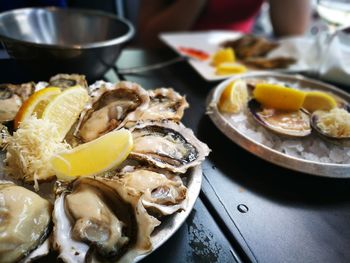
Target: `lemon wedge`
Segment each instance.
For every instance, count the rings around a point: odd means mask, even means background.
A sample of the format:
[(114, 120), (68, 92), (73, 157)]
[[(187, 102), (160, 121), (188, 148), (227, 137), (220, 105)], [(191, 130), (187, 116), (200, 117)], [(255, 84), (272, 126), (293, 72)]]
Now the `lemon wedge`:
[(21, 122), (22, 122), (30, 116), (34, 114), (38, 117), (36, 118), (41, 118), (43, 112), (46, 107), (51, 100), (61, 93), (61, 92), (60, 88), (56, 87), (49, 87), (42, 89), (32, 94), (22, 105), (17, 113), (14, 122), (14, 126), (16, 130)]
[(42, 119), (50, 121), (52, 123), (56, 124), (58, 131), (59, 136), (57, 139), (58, 141), (62, 141), (67, 133), (75, 122), (79, 116), (85, 105), (88, 101), (89, 97), (88, 93), (86, 89), (80, 86), (75, 86), (67, 89), (62, 92), (47, 104), (42, 114)]
[(235, 62), (236, 59), (235, 56), (234, 50), (231, 48), (225, 48), (217, 51), (213, 56), (212, 61), (212, 65), (215, 67), (219, 66), (221, 63), (228, 62)]
[(306, 93), (302, 91), (295, 89), (276, 84), (264, 83), (258, 83), (255, 87), (253, 94), (254, 98), (260, 103), (264, 105), (265, 107), (272, 108), (280, 110), (293, 111), (299, 110), (302, 106), (305, 98)]
[(311, 92), (306, 92), (306, 96), (304, 102), (302, 106), (304, 108), (310, 112), (313, 112), (317, 110), (330, 110), (336, 107), (337, 103), (335, 99), (330, 95), (324, 92), (320, 91), (309, 91)]
[(216, 70), (215, 74), (220, 75), (226, 75), (239, 74), (243, 73), (247, 71), (247, 69), (244, 65), (232, 62), (227, 62), (219, 64), (216, 68)]
[(241, 111), (246, 104), (248, 100), (248, 95), (247, 86), (246, 82), (245, 82), (241, 80), (237, 80), (230, 83), (230, 84), (226, 86), (220, 97), (218, 105), (221, 112), (232, 113), (237, 113)]
[(58, 179), (63, 180), (71, 180), (78, 176), (89, 176), (99, 174), (114, 168), (124, 161), (132, 150), (133, 144), (131, 132), (125, 129), (111, 132), (104, 135), (95, 140), (78, 146), (70, 150), (61, 153), (51, 158), (50, 163)]

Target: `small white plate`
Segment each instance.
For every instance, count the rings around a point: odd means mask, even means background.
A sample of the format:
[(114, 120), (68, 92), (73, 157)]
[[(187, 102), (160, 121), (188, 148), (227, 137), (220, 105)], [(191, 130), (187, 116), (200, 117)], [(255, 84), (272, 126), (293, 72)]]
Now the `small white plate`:
[[(242, 33), (231, 31), (198, 31), (196, 32), (164, 33), (160, 34), (160, 39), (177, 53), (181, 55), (179, 51), (179, 47), (194, 48), (205, 52), (212, 56), (219, 48), (220, 44), (225, 41), (237, 39), (242, 36)], [(268, 57), (280, 56), (283, 55), (296, 58), (297, 62), (286, 69), (275, 69), (272, 71), (295, 73), (304, 71), (308, 69), (307, 65), (302, 61), (297, 58), (299, 54), (295, 52), (295, 48), (290, 48), (290, 41), (294, 42), (293, 38), (280, 41), (280, 46), (271, 52)], [(193, 59), (189, 59), (189, 63), (205, 80), (210, 81), (225, 80), (233, 75), (220, 76), (215, 74), (215, 68), (210, 65), (210, 59), (203, 61)]]

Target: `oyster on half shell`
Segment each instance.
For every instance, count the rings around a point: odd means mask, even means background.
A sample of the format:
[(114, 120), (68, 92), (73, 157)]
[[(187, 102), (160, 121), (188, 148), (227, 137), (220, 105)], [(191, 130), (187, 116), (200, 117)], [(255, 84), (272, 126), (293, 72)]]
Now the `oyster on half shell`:
[(85, 142), (93, 140), (114, 129), (122, 126), (129, 121), (136, 121), (140, 113), (148, 107), (149, 99), (148, 93), (137, 84), (135, 83), (123, 81), (111, 87), (95, 91), (92, 95), (94, 96), (91, 104), (87, 106), (82, 115), (77, 128), (79, 135)]
[(61, 88), (62, 90), (65, 89), (75, 86), (79, 85), (85, 88), (87, 88), (88, 87), (87, 82), (84, 75), (72, 74), (58, 74), (50, 78), (49, 83), (50, 86), (53, 86)]
[(10, 121), (14, 119), (18, 111), (22, 104), (34, 91), (34, 83), (25, 83), (17, 85), (11, 84), (1, 84), (0, 87), (0, 123)]
[(160, 88), (149, 91), (150, 97), (150, 101), (149, 106), (146, 110), (142, 112), (138, 120), (168, 120), (179, 121), (182, 119), (185, 109), (189, 107), (185, 97), (176, 92), (171, 88)]
[(141, 194), (137, 191), (129, 191), (125, 189), (122, 182), (118, 179), (96, 178), (79, 178), (60, 193), (55, 202), (53, 217), (55, 225), (54, 228), (54, 247), (59, 253), (59, 257), (65, 262), (87, 262), (106, 261), (131, 262), (137, 255), (145, 253), (152, 249), (152, 245), (150, 240), (150, 236), (154, 228), (160, 224), (158, 220), (147, 213), (141, 201)]
[(248, 102), (248, 107), (253, 117), (259, 124), (268, 129), (278, 134), (293, 137), (303, 137), (308, 135), (311, 133), (310, 118), (308, 114), (301, 110), (292, 112), (275, 110), (275, 109), (264, 108), (260, 103), (253, 99)]
[(184, 185), (180, 177), (176, 175), (167, 173), (162, 173), (160, 170), (156, 172), (143, 167), (131, 171), (120, 173), (120, 180), (127, 189), (133, 189), (142, 193), (142, 202), (144, 206), (150, 214), (154, 214), (158, 216), (169, 215), (174, 213), (180, 210), (185, 209), (186, 205), (187, 189)]
[(210, 150), (207, 145), (198, 140), (194, 135), (192, 130), (187, 128), (181, 123), (177, 124), (173, 122), (146, 122), (135, 125), (131, 130), (134, 142), (134, 146), (132, 151), (129, 156), (132, 158), (145, 161), (160, 168), (164, 168), (175, 173), (185, 173), (188, 168), (196, 166), (209, 154)]
[(27, 261), (28, 257), (32, 258), (42, 256), (48, 253), (48, 246), (40, 251), (36, 251), (47, 238), (50, 228), (52, 207), (50, 203), (35, 193), (25, 188), (6, 181), (0, 181), (0, 262), (15, 262), (22, 260)]

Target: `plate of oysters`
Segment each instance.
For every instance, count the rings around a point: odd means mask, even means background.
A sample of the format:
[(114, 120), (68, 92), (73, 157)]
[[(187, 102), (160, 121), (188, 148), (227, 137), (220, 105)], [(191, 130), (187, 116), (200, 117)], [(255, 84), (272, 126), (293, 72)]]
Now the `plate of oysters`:
[(350, 94), (334, 86), (298, 75), (288, 75), (279, 73), (259, 72), (233, 77), (219, 84), (209, 95), (207, 99), (207, 112), (214, 124), (228, 137), (234, 142), (250, 152), (265, 160), (283, 167), (310, 174), (327, 177), (342, 178), (350, 178), (350, 117), (349, 108)]
[(189, 63), (202, 77), (208, 81), (212, 81), (223, 80), (233, 75), (241, 74), (247, 72), (266, 70), (273, 70), (287, 72), (299, 72), (307, 69), (306, 65), (294, 54), (297, 52), (287, 52), (290, 48), (290, 40), (286, 39), (278, 40), (271, 40), (260, 36), (243, 34), (239, 32), (227, 31), (200, 31), (192, 32), (164, 33), (160, 35), (160, 39), (180, 55), (187, 57)]
[(196, 138), (191, 129), (185, 127), (181, 122), (184, 111), (189, 105), (184, 97), (171, 88), (161, 88), (146, 90), (136, 83), (124, 81), (116, 83), (100, 81), (88, 86), (84, 76), (75, 74), (58, 74), (46, 82), (15, 84), (4, 84), (0, 86), (1, 155), (2, 167), (0, 174), (0, 262), (30, 262), (50, 254), (55, 255), (64, 262), (137, 262), (162, 245), (183, 223), (191, 211), (200, 191), (202, 176), (201, 163), (211, 150)]

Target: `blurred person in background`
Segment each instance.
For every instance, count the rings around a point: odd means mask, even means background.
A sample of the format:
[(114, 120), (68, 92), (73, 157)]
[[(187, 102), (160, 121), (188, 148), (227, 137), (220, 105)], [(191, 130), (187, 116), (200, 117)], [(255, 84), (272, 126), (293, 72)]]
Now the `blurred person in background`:
[[(138, 24), (140, 44), (146, 47), (160, 47), (162, 44), (158, 38), (159, 33), (164, 32), (198, 30), (228, 30), (239, 31), (243, 33), (250, 33), (254, 24), (255, 20), (265, 0), (141, 0), (140, 7)], [(304, 33), (308, 28), (311, 15), (311, 0), (269, 0), (270, 19), (275, 36), (283, 36), (300, 35)]]

